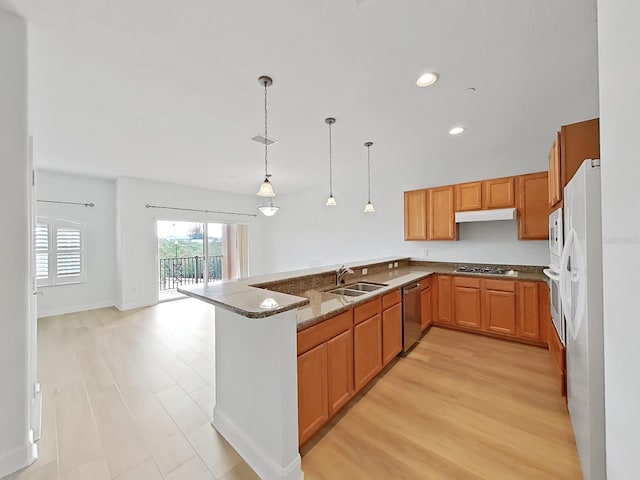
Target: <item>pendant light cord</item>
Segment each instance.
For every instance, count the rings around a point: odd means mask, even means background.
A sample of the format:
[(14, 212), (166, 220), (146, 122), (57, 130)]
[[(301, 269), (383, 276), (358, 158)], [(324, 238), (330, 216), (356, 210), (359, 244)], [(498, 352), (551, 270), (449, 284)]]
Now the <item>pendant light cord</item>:
[(329, 154), (330, 186), (330, 196), (333, 197), (332, 188), (332, 132), (331, 128), (333, 122), (329, 122)]
[(268, 171), (268, 147), (267, 142), (268, 144), (267, 135), (268, 132), (267, 127), (267, 82), (265, 79), (264, 84), (264, 108), (265, 112), (264, 117), (264, 127), (265, 135), (264, 133), (265, 155), (265, 178), (267, 179), (269, 178)]
[(370, 154), (370, 145), (367, 145), (368, 168), (368, 203), (372, 203), (370, 201), (371, 181), (371, 173)]

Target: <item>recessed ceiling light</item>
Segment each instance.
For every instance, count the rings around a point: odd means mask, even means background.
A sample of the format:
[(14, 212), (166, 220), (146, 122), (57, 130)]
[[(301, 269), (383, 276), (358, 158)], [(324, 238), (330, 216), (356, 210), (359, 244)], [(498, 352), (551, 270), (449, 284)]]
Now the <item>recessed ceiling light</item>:
[(417, 79), (416, 84), (420, 87), (427, 87), (432, 85), (437, 82), (437, 81), (439, 77), (438, 73), (434, 72), (428, 72), (423, 74)]
[(452, 135), (458, 135), (464, 132), (465, 131), (464, 127), (463, 127), (457, 126), (459, 127), (455, 127), (449, 130), (449, 134)]

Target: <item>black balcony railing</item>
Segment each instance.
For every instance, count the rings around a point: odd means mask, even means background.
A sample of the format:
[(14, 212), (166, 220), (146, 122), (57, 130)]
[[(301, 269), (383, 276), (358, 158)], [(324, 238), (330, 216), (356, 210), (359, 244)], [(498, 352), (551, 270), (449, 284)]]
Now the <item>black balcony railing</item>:
[[(183, 285), (202, 283), (204, 282), (204, 263), (205, 257), (201, 256), (196, 256), (192, 257), (182, 257), (159, 259), (159, 291), (172, 290)], [(216, 256), (209, 256), (209, 267), (208, 271), (209, 281), (222, 280), (222, 255)]]

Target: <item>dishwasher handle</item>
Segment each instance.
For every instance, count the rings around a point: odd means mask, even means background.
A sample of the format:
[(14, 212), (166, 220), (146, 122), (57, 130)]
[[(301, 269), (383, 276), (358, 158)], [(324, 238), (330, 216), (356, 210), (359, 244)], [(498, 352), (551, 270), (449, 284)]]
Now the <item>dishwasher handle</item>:
[(412, 293), (416, 290), (419, 290), (421, 286), (420, 283), (416, 283), (414, 284), (403, 288), (403, 295), (407, 295)]

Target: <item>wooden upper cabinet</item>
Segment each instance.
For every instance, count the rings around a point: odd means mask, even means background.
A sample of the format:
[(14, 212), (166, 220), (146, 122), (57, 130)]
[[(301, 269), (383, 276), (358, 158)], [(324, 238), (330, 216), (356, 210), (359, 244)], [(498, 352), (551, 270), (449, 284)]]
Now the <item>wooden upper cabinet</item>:
[(473, 211), (482, 209), (482, 182), (473, 182), (455, 185), (456, 211)]
[(405, 240), (427, 240), (427, 190), (417, 190), (404, 193), (404, 228)]
[(558, 204), (562, 197), (562, 192), (561, 177), (560, 173), (561, 169), (561, 160), (560, 145), (561, 143), (560, 134), (558, 131), (554, 144), (553, 144), (549, 154), (549, 170), (548, 174), (549, 192), (549, 205), (552, 207)]
[(528, 239), (537, 240), (548, 239), (549, 211), (548, 172), (541, 172), (518, 177), (518, 188), (519, 192), (518, 207), (518, 235), (520, 240)]
[(487, 180), (483, 181), (483, 189), (484, 193), (483, 204), (483, 208), (488, 209), (504, 208), (515, 207), (515, 181), (514, 177), (505, 177), (507, 178), (502, 178)]
[(560, 174), (562, 181), (562, 187), (567, 185), (585, 159), (600, 159), (600, 143), (599, 118), (594, 119), (568, 125), (562, 126), (560, 134), (561, 145), (560, 146), (561, 168)]
[(457, 240), (457, 226), (455, 222), (454, 201), (454, 186), (447, 186), (445, 187), (432, 188), (428, 190), (427, 207), (428, 240)]

